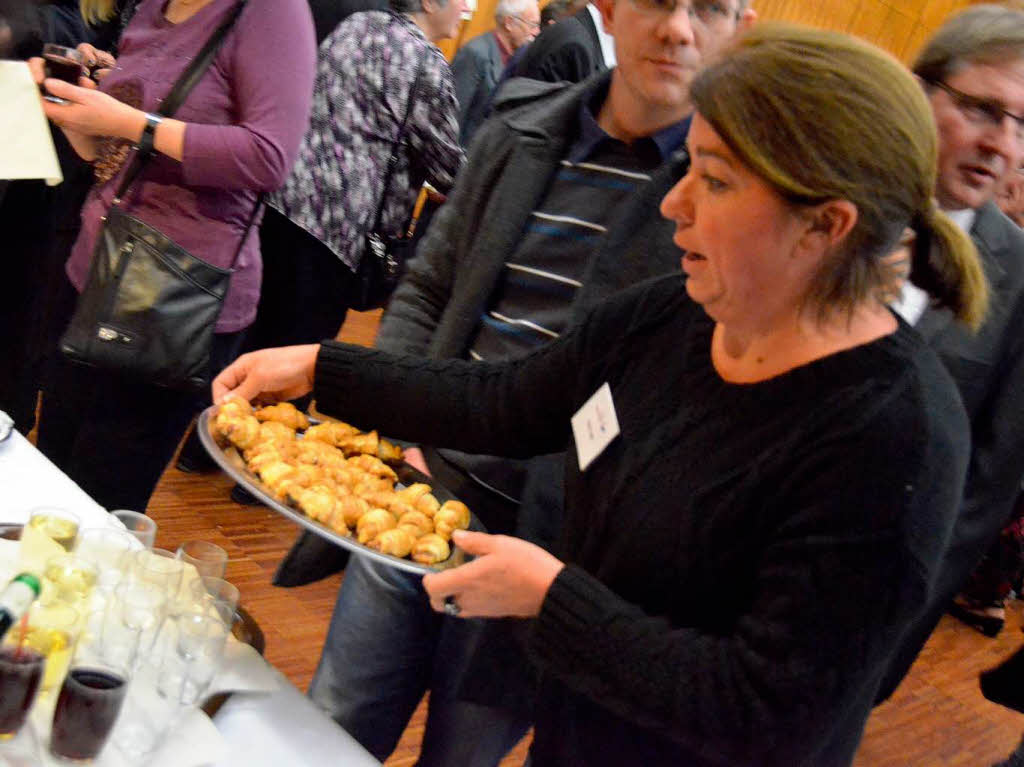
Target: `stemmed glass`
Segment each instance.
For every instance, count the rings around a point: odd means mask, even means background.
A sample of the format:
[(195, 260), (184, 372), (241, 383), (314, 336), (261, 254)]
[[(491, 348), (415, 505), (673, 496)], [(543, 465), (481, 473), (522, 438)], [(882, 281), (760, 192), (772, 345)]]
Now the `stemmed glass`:
[(181, 614), (175, 621), (177, 632), (173, 653), (167, 652), (158, 680), (158, 690), (160, 694), (186, 706), (197, 704), (215, 676), (223, 654), (229, 629), (219, 616), (200, 613), (187, 612)]
[(103, 657), (110, 661), (123, 663), (129, 668), (135, 667), (140, 659), (140, 650), (148, 650), (152, 645), (163, 621), (167, 599), (167, 592), (155, 584), (143, 581), (122, 583), (115, 591), (114, 600), (108, 608), (103, 635)]

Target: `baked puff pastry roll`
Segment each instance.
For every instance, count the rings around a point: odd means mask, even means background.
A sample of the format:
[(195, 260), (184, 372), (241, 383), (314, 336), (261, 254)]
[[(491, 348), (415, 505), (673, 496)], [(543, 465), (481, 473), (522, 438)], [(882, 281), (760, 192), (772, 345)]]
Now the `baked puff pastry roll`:
[(233, 395), (225, 399), (218, 408), (217, 415), (224, 414), (237, 416), (244, 415), (252, 415), (254, 411), (252, 405), (246, 400), (237, 395)]
[(397, 479), (397, 475), (394, 470), (378, 458), (372, 455), (362, 454), (348, 459), (347, 464), (352, 466), (372, 476), (390, 480), (393, 484)]
[(296, 432), (288, 426), (278, 421), (267, 421), (260, 424), (259, 442), (275, 442), (288, 443), (295, 440)]
[(376, 455), (379, 443), (379, 437), (376, 431), (372, 431), (364, 434), (357, 434), (344, 438), (337, 443), (337, 447), (341, 449), (347, 455), (354, 455), (364, 453), (369, 454), (371, 457)]
[(433, 518), (440, 507), (440, 503), (432, 493), (426, 493), (417, 498), (413, 505), (415, 509), (427, 515), (428, 517)]
[(398, 519), (398, 527), (409, 527), (414, 530), (417, 537), (434, 531), (434, 524), (430, 517), (420, 511), (414, 510), (410, 510), (403, 514)]
[(428, 485), (424, 483), (414, 483), (398, 491), (398, 495), (406, 502), (412, 505), (415, 505), (416, 500), (422, 496), (431, 492), (432, 488)]
[(351, 528), (356, 527), (360, 518), (369, 512), (371, 508), (369, 504), (363, 499), (353, 495), (339, 496), (338, 501), (338, 510), (342, 515), (343, 520), (346, 525)]
[(321, 442), (336, 447), (343, 440), (359, 433), (356, 428), (348, 424), (341, 422), (326, 422), (309, 427), (304, 434), (304, 439)]
[(458, 500), (450, 500), (443, 503), (433, 518), (435, 532), (446, 540), (450, 540), (452, 532), (457, 529), (468, 529), (470, 521), (470, 512), (467, 506)]
[(291, 490), (289, 494), (293, 499), (300, 510), (313, 519), (320, 522), (327, 523), (337, 510), (338, 500), (331, 488), (323, 485), (315, 485), (308, 488), (296, 488)]
[(264, 407), (255, 411), (255, 417), (261, 421), (275, 421), (283, 424), (294, 430), (300, 430), (307, 429), (310, 425), (307, 417), (287, 401), (273, 405)]
[(358, 543), (365, 544), (387, 530), (394, 529), (397, 525), (397, 521), (391, 513), (384, 509), (372, 508), (359, 518), (356, 526)]
[(378, 445), (376, 453), (377, 457), (386, 462), (393, 463), (399, 462), (404, 459), (404, 454), (402, 448), (384, 439), (380, 439)]
[(415, 561), (423, 564), (432, 565), (445, 561), (450, 557), (451, 553), (448, 543), (441, 535), (431, 533), (421, 536), (412, 547), (411, 558)]
[(260, 431), (260, 422), (252, 415), (228, 415), (224, 417), (218, 417), (215, 425), (223, 436), (239, 449), (244, 450), (252, 447), (258, 443)]
[(380, 534), (366, 545), (383, 553), (398, 557), (406, 557), (412, 550), (416, 542), (416, 536), (409, 528), (397, 527), (380, 533)]

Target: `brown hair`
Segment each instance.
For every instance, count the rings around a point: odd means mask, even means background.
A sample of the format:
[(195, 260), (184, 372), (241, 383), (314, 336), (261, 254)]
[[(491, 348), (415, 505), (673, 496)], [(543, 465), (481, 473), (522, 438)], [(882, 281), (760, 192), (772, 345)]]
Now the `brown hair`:
[(947, 20), (927, 43), (917, 57), (912, 67), (915, 74), (928, 83), (941, 81), (974, 64), (1001, 64), (1007, 61), (1024, 59), (1024, 6), (1017, 5), (1017, 9), (993, 4), (984, 4), (971, 7)]
[(740, 159), (794, 205), (811, 206), (839, 198), (854, 203), (858, 212), (857, 222), (840, 247), (829, 254), (813, 280), (805, 301), (822, 319), (838, 311), (850, 314), (858, 304), (873, 298), (882, 300), (897, 278), (899, 268), (889, 257), (908, 225), (917, 233), (909, 278), (974, 328), (982, 321), (987, 303), (987, 287), (973, 242), (932, 203), (937, 170), (937, 136), (930, 105), (916, 81), (900, 63), (880, 49), (844, 34), (779, 23), (762, 23), (746, 33), (695, 79), (690, 91), (695, 108)]

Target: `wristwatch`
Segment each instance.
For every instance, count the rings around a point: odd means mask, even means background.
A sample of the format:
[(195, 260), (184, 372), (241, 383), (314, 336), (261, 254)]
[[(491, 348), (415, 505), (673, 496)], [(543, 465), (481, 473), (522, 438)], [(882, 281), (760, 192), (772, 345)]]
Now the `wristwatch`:
[(156, 127), (160, 125), (163, 119), (161, 116), (153, 113), (145, 113), (146, 122), (142, 134), (136, 146), (137, 150), (142, 153), (150, 153), (153, 149)]

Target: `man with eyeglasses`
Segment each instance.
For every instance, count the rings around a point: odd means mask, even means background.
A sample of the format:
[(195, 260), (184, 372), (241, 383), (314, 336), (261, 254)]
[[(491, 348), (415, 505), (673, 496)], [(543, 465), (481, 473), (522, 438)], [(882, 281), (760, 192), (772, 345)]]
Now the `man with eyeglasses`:
[(993, 637), (1003, 625), (1002, 601), (1007, 591), (952, 601), (1010, 517), (1024, 477), (1024, 233), (1000, 212), (993, 199), (1004, 176), (1015, 173), (1024, 156), (1024, 12), (994, 5), (978, 5), (948, 20), (925, 46), (913, 67), (933, 108), (938, 132), (938, 175), (935, 192), (936, 203), (970, 235), (978, 249), (990, 287), (990, 306), (984, 325), (973, 333), (953, 322), (947, 312), (931, 309), (912, 286), (907, 286), (896, 308), (936, 350), (956, 381), (971, 422), (972, 454), (963, 503), (931, 598), (903, 640), (880, 696), (884, 699), (894, 690), (946, 609)]
[[(690, 4), (653, 4), (644, 0), (598, 0), (604, 27), (614, 38), (617, 66), (575, 86), (512, 80), (498, 97), (497, 114), (480, 127), (453, 190), (424, 237), (381, 323), (376, 344), (385, 350), (429, 357), (498, 360), (529, 353), (564, 332), (607, 296), (645, 278), (678, 270), (678, 251), (672, 241), (673, 225), (658, 214), (661, 199), (689, 165), (684, 146), (690, 116), (689, 85), (705, 56), (717, 51), (753, 13), (730, 15), (725, 24), (706, 25)], [(530, 666), (517, 640), (517, 622), (466, 621), (432, 612), (418, 577), (354, 555), (343, 580), (322, 655), (309, 694), (378, 759), (388, 757), (426, 689), (430, 690), (428, 718), (418, 765), (496, 765), (530, 728), (533, 693)], [(465, 501), (492, 533), (511, 533), (549, 546), (557, 538), (561, 513), (562, 455), (521, 462), (424, 448), (426, 467), (437, 482)], [(316, 556), (295, 550), (294, 566)]]
[(466, 147), (485, 116), (491, 102), (491, 95), (505, 67), (515, 52), (532, 41), (540, 30), (540, 11), (536, 0), (499, 0), (495, 10), (495, 28), (468, 41), (458, 50), (451, 64), (458, 107), (458, 120), (460, 128), (460, 143)]

